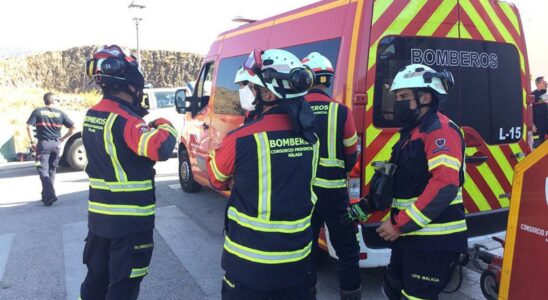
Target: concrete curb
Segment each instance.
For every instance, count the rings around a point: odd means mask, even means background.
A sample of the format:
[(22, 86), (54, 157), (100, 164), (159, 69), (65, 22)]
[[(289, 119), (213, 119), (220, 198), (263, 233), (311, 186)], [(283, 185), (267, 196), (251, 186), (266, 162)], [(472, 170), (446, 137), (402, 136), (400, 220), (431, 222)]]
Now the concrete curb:
[(0, 165), (0, 172), (3, 171), (13, 170), (18, 169), (29, 168), (33, 168), (35, 163), (34, 161), (27, 161), (23, 162), (12, 162), (1, 164)]

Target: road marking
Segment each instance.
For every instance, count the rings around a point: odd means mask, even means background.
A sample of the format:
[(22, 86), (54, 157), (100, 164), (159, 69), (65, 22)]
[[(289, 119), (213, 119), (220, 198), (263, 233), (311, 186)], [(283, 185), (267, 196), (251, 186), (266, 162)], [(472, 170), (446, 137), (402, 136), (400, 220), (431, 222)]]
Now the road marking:
[(171, 184), (168, 186), (172, 189), (176, 190), (181, 189), (180, 184)]
[(221, 282), (224, 271), (221, 268), (222, 240), (213, 237), (209, 238), (210, 234), (205, 231), (188, 216), (178, 208), (174, 206), (169, 206), (156, 209), (156, 229), (180, 261), (200, 286), (209, 299), (221, 299)]
[(0, 281), (2, 280), (7, 263), (12, 244), (15, 236), (14, 232), (9, 234), (5, 234), (0, 236)]
[(86, 266), (83, 263), (83, 251), (85, 243), (84, 240), (86, 238), (88, 229), (87, 226), (87, 221), (68, 224), (62, 226), (63, 236), (63, 243), (66, 290), (66, 299), (78, 299), (80, 292), (80, 286), (86, 276), (87, 270)]

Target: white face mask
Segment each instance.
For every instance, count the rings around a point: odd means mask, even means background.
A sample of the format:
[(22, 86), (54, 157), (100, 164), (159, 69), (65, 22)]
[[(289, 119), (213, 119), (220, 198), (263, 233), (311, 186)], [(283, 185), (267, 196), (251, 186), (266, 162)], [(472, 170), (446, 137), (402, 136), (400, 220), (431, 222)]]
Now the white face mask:
[(255, 101), (255, 97), (252, 92), (248, 85), (247, 85), (242, 88), (239, 89), (239, 97), (241, 106), (244, 110), (249, 111), (254, 111), (256, 106), (252, 103)]

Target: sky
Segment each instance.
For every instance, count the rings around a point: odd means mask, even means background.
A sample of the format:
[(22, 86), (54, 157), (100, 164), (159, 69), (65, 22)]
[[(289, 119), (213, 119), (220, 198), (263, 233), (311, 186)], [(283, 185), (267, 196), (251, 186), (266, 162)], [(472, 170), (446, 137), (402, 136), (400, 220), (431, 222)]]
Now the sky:
[[(77, 46), (113, 44), (135, 48), (136, 44), (136, 30), (128, 6), (133, 0), (2, 0), (0, 6), (3, 15), (0, 19), (0, 48), (19, 48), (37, 50), (61, 50)], [(231, 21), (234, 17), (239, 16), (255, 19), (261, 19), (315, 2), (316, 0), (203, 0), (196, 1), (181, 0), (136, 0), (136, 4), (143, 4), (147, 7), (142, 12), (143, 18), (139, 27), (139, 41), (141, 49), (185, 51), (206, 54), (210, 45), (219, 33), (239, 26)], [(533, 78), (540, 75), (548, 75), (548, 25), (546, 21), (548, 10), (548, 0), (512, 0), (520, 10), (526, 38), (531, 72)]]

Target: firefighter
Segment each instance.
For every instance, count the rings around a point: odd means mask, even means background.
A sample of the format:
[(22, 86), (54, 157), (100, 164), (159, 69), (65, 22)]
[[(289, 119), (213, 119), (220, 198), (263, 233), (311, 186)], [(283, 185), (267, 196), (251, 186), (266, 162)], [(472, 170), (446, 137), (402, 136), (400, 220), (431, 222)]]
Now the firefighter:
[(86, 149), (88, 163), (86, 169), (90, 183), (88, 209), (88, 233), (82, 258), (88, 269), (87, 275), (81, 286), (81, 298), (85, 300), (90, 299), (137, 299), (141, 281), (148, 271), (154, 245), (153, 236), (155, 205), (154, 162), (168, 159), (173, 151), (176, 141), (177, 132), (166, 119), (158, 119), (148, 124), (141, 118), (148, 113), (142, 105), (144, 78), (134, 57), (126, 55), (118, 46), (112, 45), (98, 50), (86, 64), (87, 72), (102, 89), (103, 99), (89, 110), (85, 117), (83, 128), (83, 142)]
[[(56, 171), (59, 162), (61, 145), (65, 140), (71, 136), (75, 129), (74, 124), (64, 112), (56, 108), (57, 96), (53, 93), (49, 92), (43, 95), (43, 99), (45, 106), (35, 109), (27, 121), (27, 132), (30, 142), (31, 147), (36, 153), (36, 165), (42, 186), (41, 199), (44, 206), (51, 206), (57, 199), (54, 186)], [(38, 141), (35, 146), (32, 127), (36, 127), (36, 136)], [(64, 126), (69, 129), (65, 135), (61, 136), (61, 128)]]
[[(395, 121), (401, 126), (399, 141), (393, 147), (390, 162), (386, 165), (395, 165), (380, 173), (377, 171), (371, 182), (371, 186), (380, 189), (369, 193), (369, 197), (352, 206), (349, 215), (363, 220), (369, 212), (367, 208), (391, 206), (390, 216), (377, 230), (380, 237), (391, 243), (392, 253), (383, 284), (383, 290), (389, 299), (436, 299), (451, 278), (454, 269), (459, 262), (460, 254), (467, 252), (467, 230), (461, 188), (464, 181), (464, 140), (459, 127), (443, 114), (438, 111), (439, 104), (446, 98), (449, 88), (453, 85), (453, 78), (450, 72), (444, 71), (439, 73), (427, 66), (416, 64), (411, 64), (402, 69), (395, 77), (390, 90), (396, 97), (393, 108)], [(377, 184), (388, 177), (392, 178), (381, 184)]]
[(332, 82), (334, 72), (331, 62), (318, 52), (313, 52), (301, 61), (306, 66), (313, 70), (315, 74), (314, 86), (305, 97), (315, 114), (317, 134), (320, 140), (319, 164), (314, 185), (314, 191), (318, 198), (312, 219), (312, 224), (314, 235), (311, 270), (311, 290), (314, 294), (317, 279), (316, 270), (317, 257), (320, 250), (317, 245), (320, 229), (324, 222), (328, 228), (330, 240), (337, 254), (339, 266), (338, 273), (341, 299), (361, 299), (359, 264), (359, 246), (356, 236), (356, 227), (353, 223), (342, 224), (339, 217), (346, 212), (349, 205), (349, 198), (347, 186), (347, 174), (355, 164), (357, 156), (357, 135), (351, 110), (343, 104), (333, 99), (326, 93)]
[(313, 75), (308, 69), (303, 68), (298, 58), (286, 50), (272, 49), (264, 51), (255, 48), (236, 75), (235, 82), (248, 91), (241, 91), (241, 104), (255, 103), (256, 118), (228, 134), (224, 139), (219, 149), (211, 152), (207, 164), (211, 185), (220, 190), (232, 189), (227, 203), (225, 219), (225, 237), (222, 266), (225, 271), (222, 287), (222, 299), (310, 299), (307, 278), (312, 241), (311, 215), (316, 199), (312, 189), (318, 160), (318, 144), (314, 129), (314, 116), (303, 96), (312, 85)]

